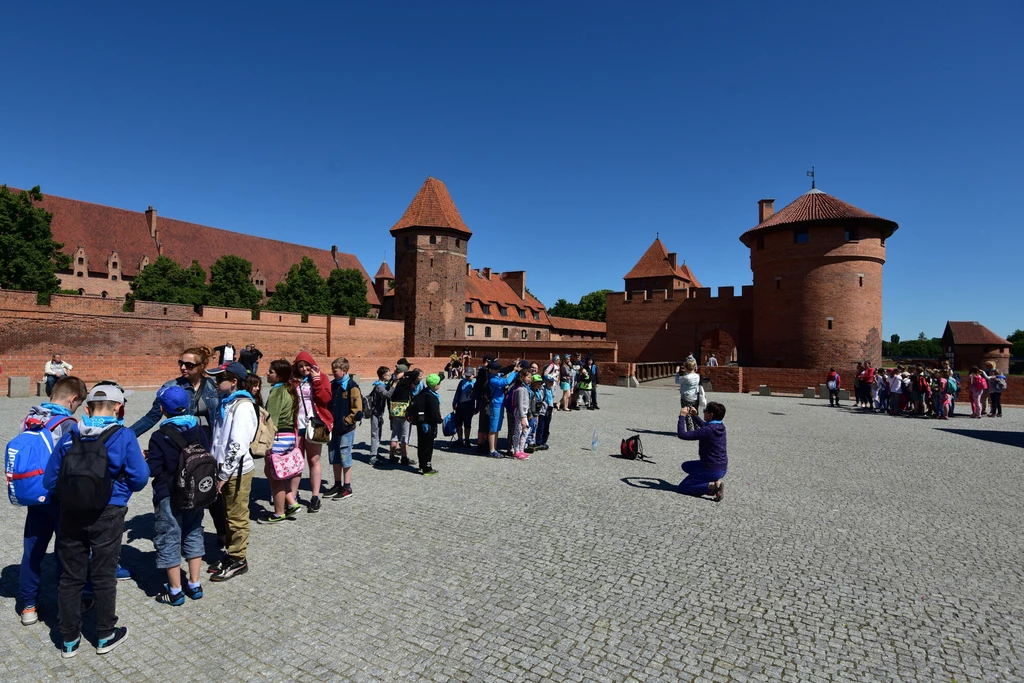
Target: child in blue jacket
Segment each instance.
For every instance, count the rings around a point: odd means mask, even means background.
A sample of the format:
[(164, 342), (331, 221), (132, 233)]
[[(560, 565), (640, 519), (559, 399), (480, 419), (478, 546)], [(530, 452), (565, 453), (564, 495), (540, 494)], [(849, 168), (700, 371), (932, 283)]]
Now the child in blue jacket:
[(113, 482), (112, 495), (104, 508), (93, 511), (67, 510), (63, 499), (57, 536), (57, 550), (63, 569), (58, 590), (59, 627), (63, 638), (61, 653), (63, 658), (75, 657), (81, 643), (81, 608), (82, 594), (90, 569), (95, 603), (98, 654), (106, 654), (123, 642), (129, 632), (126, 627), (116, 625), (116, 575), (127, 504), (132, 493), (142, 490), (148, 482), (149, 470), (135, 435), (116, 416), (126, 400), (121, 389), (113, 385), (96, 385), (86, 397), (86, 416), (79, 431), (66, 434), (56, 446), (44, 472), (44, 486), (52, 492), (59, 489), (61, 463), (75, 442), (101, 439), (105, 441), (110, 476)]
[[(683, 462), (682, 469), (688, 475), (679, 485), (680, 492), (692, 496), (712, 495), (717, 503), (724, 497), (724, 485), (722, 480), (726, 474), (728, 464), (726, 430), (722, 421), (726, 412), (724, 405), (716, 402), (707, 403), (703, 420), (696, 416), (697, 409), (693, 407), (684, 407), (680, 412), (677, 427), (677, 435), (682, 440), (699, 440), (698, 452), (700, 460)], [(694, 430), (686, 430), (686, 416), (691, 417), (696, 426)]]

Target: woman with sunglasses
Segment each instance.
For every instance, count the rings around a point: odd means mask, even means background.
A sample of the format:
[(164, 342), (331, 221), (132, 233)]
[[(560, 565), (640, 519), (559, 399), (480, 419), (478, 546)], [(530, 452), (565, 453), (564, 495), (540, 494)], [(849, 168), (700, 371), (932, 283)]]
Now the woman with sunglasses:
[[(163, 387), (177, 385), (184, 388), (190, 399), (187, 414), (196, 416), (208, 439), (211, 435), (212, 416), (216, 416), (220, 401), (216, 383), (205, 373), (209, 358), (212, 352), (208, 347), (191, 347), (181, 353), (177, 364), (179, 376), (166, 382)], [(139, 438), (159, 423), (161, 419), (160, 403), (155, 399), (151, 410), (132, 425), (131, 429)]]

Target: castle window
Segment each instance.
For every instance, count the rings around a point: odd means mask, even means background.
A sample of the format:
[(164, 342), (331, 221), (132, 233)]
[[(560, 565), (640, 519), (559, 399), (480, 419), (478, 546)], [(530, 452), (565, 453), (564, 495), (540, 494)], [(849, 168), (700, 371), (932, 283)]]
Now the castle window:
[(538, 311), (534, 311), (533, 314), (533, 318), (535, 321), (539, 321), (540, 319), (540, 314)]
[(507, 328), (502, 328), (502, 338), (507, 339), (509, 338), (509, 329)]
[(465, 312), (468, 313), (472, 313), (473, 311), (471, 302), (467, 302), (465, 305)]
[(82, 288), (78, 289), (78, 294), (80, 295), (84, 295), (84, 289), (80, 289)]
[(781, 289), (781, 277), (776, 277), (775, 280), (776, 288), (777, 290)]
[(864, 280), (864, 275), (862, 274), (858, 274), (858, 278), (859, 286), (863, 288)]
[(833, 327), (833, 322), (834, 322), (833, 318), (829, 317), (830, 318), (826, 318), (827, 329), (832, 331)]
[(763, 250), (765, 242), (764, 241), (764, 235), (759, 235), (757, 238), (756, 245), (756, 249), (761, 250)]
[(539, 341), (541, 340), (542, 335), (540, 331), (537, 331), (536, 334), (536, 340)]
[(78, 264), (84, 264), (84, 258), (80, 257), (79, 257), (77, 261)]
[(845, 241), (855, 241), (859, 239), (858, 231), (856, 227), (850, 227), (845, 229)]
[(461, 246), (461, 239), (457, 238), (456, 241), (456, 248), (460, 248)]
[(521, 339), (526, 340), (527, 338), (527, 332), (526, 330), (522, 330), (521, 333)]
[(508, 313), (508, 309), (507, 308), (503, 306), (499, 306), (498, 311), (501, 316), (507, 317)]
[(115, 269), (118, 267), (118, 263), (115, 261), (111, 263), (111, 268)]
[(430, 302), (428, 302), (428, 311), (432, 311), (432, 301)]
[(467, 337), (472, 337), (475, 333), (475, 329), (473, 325), (467, 325), (466, 332)]
[(437, 238), (434, 234), (429, 237), (429, 243), (432, 244), (436, 244), (437, 242)]
[(432, 257), (430, 260), (430, 269), (433, 270), (434, 264), (434, 260)]
[(82, 271), (78, 271), (76, 275), (78, 276), (76, 277), (83, 277), (83, 273)]
[(519, 314), (519, 318), (522, 319), (526, 319), (527, 315), (526, 316), (526, 311), (521, 309), (517, 309)]
[(118, 280), (118, 276), (116, 275), (112, 275), (111, 278), (112, 281), (116, 281)]
[(488, 304), (481, 304), (481, 307), (483, 314), (489, 315), (491, 312), (491, 306)]
[(491, 327), (488, 326), (484, 328), (484, 335), (487, 339), (491, 337)]
[(880, 242), (880, 246), (884, 247), (885, 246), (886, 238), (883, 236), (882, 235)]
[(108, 294), (105, 290), (101, 293), (101, 297), (105, 299), (107, 298)]
[(794, 244), (804, 244), (809, 242), (809, 233), (807, 229), (795, 229), (794, 232)]

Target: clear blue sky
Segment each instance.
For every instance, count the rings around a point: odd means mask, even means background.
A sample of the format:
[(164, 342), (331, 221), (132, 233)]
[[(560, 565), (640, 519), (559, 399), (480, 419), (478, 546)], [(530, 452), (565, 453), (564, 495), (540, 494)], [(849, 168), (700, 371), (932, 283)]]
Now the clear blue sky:
[(1017, 0), (982, 2), (820, 2), (504, 3), (475, 2), (296, 3), (124, 3), (40, 3), (5, 10), (3, 130), (0, 183), (137, 210), (153, 204), (163, 216), (355, 253), (372, 276), (386, 252), (393, 265), (393, 243), (388, 233), (428, 174), (444, 180), (471, 230), (470, 263), (499, 270), (528, 270), (527, 285), (547, 305), (600, 288), (622, 289), (622, 278), (658, 233), (707, 287), (750, 284), (748, 252), (736, 238), (757, 221), (757, 199), (773, 196), (779, 209), (810, 187), (805, 171), (816, 165), (820, 189), (901, 225), (887, 246), (883, 334), (938, 336), (946, 319), (979, 320), (1004, 336), (1024, 324), (1016, 270), (1024, 242), (1024, 40), (1024, 4)]

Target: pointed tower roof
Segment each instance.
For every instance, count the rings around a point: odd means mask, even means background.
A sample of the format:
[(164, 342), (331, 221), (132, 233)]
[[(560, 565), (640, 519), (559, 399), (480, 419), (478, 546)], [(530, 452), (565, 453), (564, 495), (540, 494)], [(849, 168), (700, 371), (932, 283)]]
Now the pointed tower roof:
[(393, 273), (389, 267), (386, 261), (383, 261), (374, 278), (374, 280), (382, 278), (393, 279), (394, 277)]
[(635, 265), (623, 278), (627, 279), (669, 276), (686, 280), (692, 282), (693, 286), (700, 287), (693, 274), (687, 266), (673, 266), (669, 258), (669, 253), (659, 237), (652, 244)]
[(781, 210), (741, 235), (740, 240), (749, 247), (752, 238), (757, 234), (799, 224), (814, 225), (830, 224), (835, 225), (873, 225), (880, 228), (884, 237), (889, 237), (898, 227), (897, 223), (870, 213), (836, 198), (818, 189), (812, 189)]
[(444, 183), (436, 178), (428, 177), (412, 201), (402, 217), (389, 231), (393, 234), (412, 228), (441, 228), (461, 233), (467, 237), (471, 236), (471, 232), (462, 219)]

